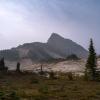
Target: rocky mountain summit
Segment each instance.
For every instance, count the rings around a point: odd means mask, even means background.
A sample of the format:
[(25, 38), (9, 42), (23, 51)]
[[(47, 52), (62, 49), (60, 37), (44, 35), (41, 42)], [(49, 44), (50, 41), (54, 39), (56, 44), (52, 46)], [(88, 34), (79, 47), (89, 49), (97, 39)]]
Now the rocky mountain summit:
[(24, 59), (30, 59), (32, 61), (47, 61), (51, 59), (64, 59), (68, 56), (72, 54), (74, 54), (78, 56), (80, 58), (86, 58), (88, 53), (88, 51), (83, 48), (83, 47), (69, 39), (66, 39), (55, 33), (53, 33), (48, 40), (47, 43), (34, 42), (32, 43), (26, 43), (15, 48), (10, 49), (8, 50), (4, 50), (0, 51), (0, 58), (4, 57), (7, 61), (20, 61)]

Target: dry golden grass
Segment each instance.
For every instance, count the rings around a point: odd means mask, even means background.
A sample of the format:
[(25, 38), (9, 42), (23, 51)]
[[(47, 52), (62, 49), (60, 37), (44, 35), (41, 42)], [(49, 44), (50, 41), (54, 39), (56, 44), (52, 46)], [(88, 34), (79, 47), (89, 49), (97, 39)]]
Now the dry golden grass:
[[(16, 74), (0, 75), (0, 97), (1, 95), (0, 100), (100, 100), (100, 84), (99, 82), (85, 81), (81, 78), (75, 79), (71, 81), (67, 79), (67, 78), (66, 74), (61, 74), (59, 78), (57, 79), (49, 79), (42, 77), (39, 76), (34, 74), (30, 74), (26, 73), (28, 74)], [(15, 93), (13, 99), (7, 99), (8, 94), (12, 93), (13, 92)], [(2, 92), (3, 93), (5, 97), (6, 95), (6, 99), (2, 99), (1, 96)], [(16, 98), (17, 97), (19, 98)]]

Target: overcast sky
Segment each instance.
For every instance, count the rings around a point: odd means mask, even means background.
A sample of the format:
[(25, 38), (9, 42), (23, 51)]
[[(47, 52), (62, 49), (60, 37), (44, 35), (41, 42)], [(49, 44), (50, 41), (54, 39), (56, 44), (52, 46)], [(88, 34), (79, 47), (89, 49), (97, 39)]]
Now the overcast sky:
[(92, 38), (94, 39), (95, 44), (97, 52), (100, 53), (100, 0), (0, 0), (0, 49), (5, 49), (18, 46), (20, 44), (33, 42), (37, 41), (42, 42), (46, 42), (47, 40), (53, 32), (57, 33), (62, 36), (66, 38), (68, 38), (74, 41), (83, 46), (87, 49), (89, 44), (89, 39)]

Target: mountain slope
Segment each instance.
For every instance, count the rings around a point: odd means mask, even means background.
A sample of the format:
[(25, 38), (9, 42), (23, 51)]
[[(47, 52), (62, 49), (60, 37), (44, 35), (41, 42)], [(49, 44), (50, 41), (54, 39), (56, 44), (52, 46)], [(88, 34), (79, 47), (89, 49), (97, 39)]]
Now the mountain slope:
[(52, 34), (47, 43), (48, 45), (52, 46), (55, 50), (56, 51), (63, 55), (65, 57), (72, 54), (76, 54), (77, 56), (82, 58), (87, 57), (88, 52), (81, 46), (77, 44), (71, 40), (70, 39), (66, 39), (62, 37), (55, 33), (53, 34)]
[(33, 61), (46, 61), (50, 59), (66, 58), (67, 56), (72, 54), (76, 54), (78, 57), (83, 58), (87, 57), (88, 52), (81, 46), (72, 41), (73, 40), (66, 39), (62, 37), (57, 34), (53, 33), (49, 39), (48, 39), (47, 43), (33, 42), (35, 43), (28, 43), (9, 50), (0, 51), (0, 58), (3, 57), (5, 57), (6, 60), (17, 61), (19, 61), (23, 59), (31, 59)]

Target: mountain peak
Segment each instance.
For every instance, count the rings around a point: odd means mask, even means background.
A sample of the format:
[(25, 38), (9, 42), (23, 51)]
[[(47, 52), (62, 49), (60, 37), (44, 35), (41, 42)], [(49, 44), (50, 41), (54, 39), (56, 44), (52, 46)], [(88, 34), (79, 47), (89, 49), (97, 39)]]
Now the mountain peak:
[(49, 39), (48, 38), (48, 43), (53, 42), (51, 41), (55, 41), (65, 39), (56, 33), (52, 33)]
[(52, 33), (50, 37), (51, 38), (59, 38), (57, 37), (62, 38), (59, 34), (55, 33)]
[(14, 49), (2, 51), (0, 51), (0, 58), (5, 57), (5, 59), (9, 61), (9, 60), (13, 61), (17, 61), (25, 59), (31, 59), (33, 61), (46, 61), (50, 59), (54, 59), (65, 58), (70, 55), (74, 54), (78, 56), (79, 58), (83, 58), (87, 57), (88, 53), (85, 49), (76, 43), (69, 39), (64, 38), (56, 33), (52, 33), (52, 34), (48, 40), (48, 42), (47, 43), (43, 43), (37, 42), (25, 44), (18, 47)]
[(51, 36), (61, 36), (56, 33), (52, 33)]

